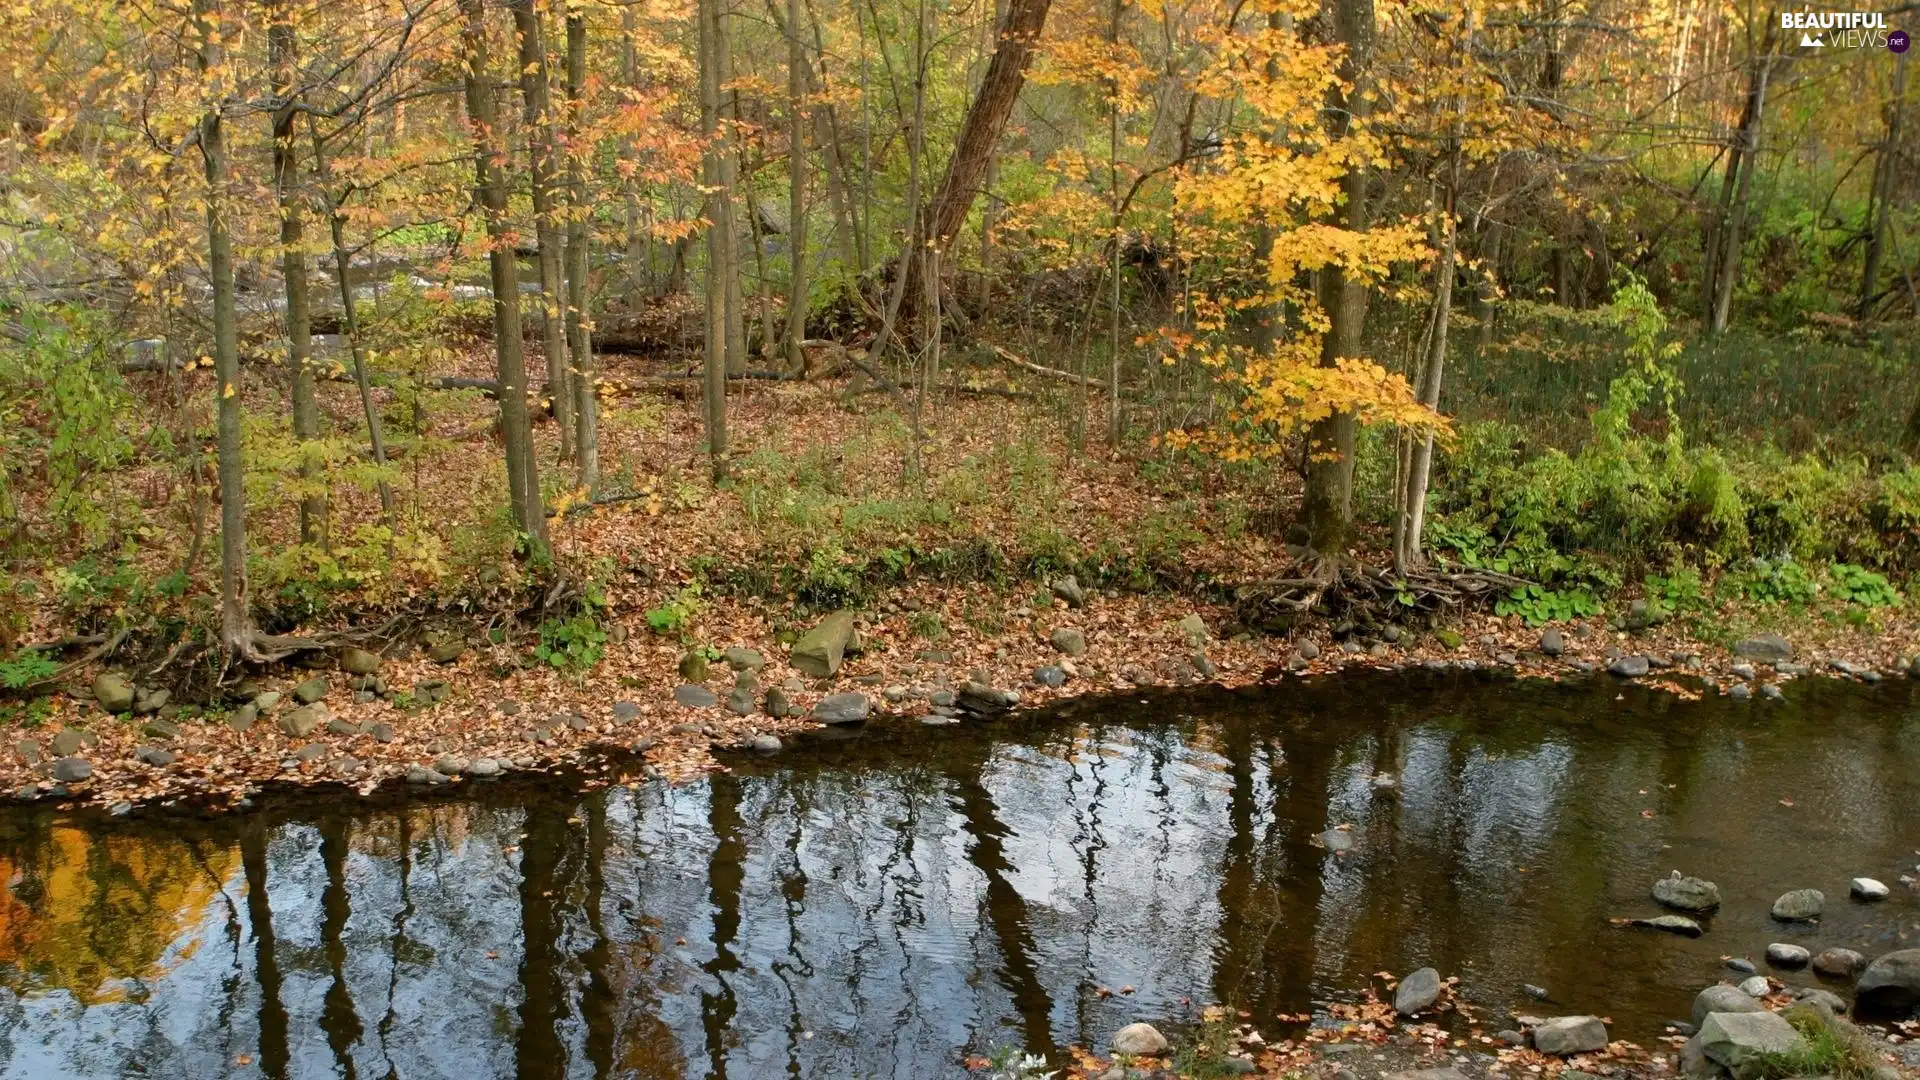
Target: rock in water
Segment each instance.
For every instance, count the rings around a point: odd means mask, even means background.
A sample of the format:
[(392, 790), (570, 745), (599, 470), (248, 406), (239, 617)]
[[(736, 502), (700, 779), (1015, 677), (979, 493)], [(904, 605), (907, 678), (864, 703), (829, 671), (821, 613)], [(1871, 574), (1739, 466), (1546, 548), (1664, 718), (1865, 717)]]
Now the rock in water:
[(1800, 1034), (1780, 1015), (1764, 1011), (1709, 1014), (1702, 1023), (1698, 1037), (1702, 1050), (1708, 1059), (1728, 1069), (1738, 1077), (1750, 1074), (1761, 1061), (1770, 1056), (1790, 1052), (1800, 1045)]
[(1785, 943), (1774, 943), (1767, 946), (1766, 957), (1769, 963), (1777, 967), (1790, 968), (1797, 968), (1805, 966), (1811, 958), (1810, 952), (1801, 946)]
[(1604, 1050), (1608, 1042), (1606, 1026), (1599, 1018), (1592, 1016), (1570, 1016), (1548, 1019), (1535, 1026), (1532, 1032), (1534, 1047), (1541, 1053), (1553, 1056), (1562, 1056)]
[(852, 611), (842, 610), (830, 614), (804, 635), (794, 644), (790, 656), (792, 666), (807, 676), (814, 678), (830, 678), (838, 671), (854, 631), (854, 615)]
[(778, 737), (770, 734), (757, 734), (750, 738), (747, 745), (752, 750), (763, 753), (773, 753), (782, 750), (782, 743)]
[(1879, 956), (1868, 965), (1856, 986), (1856, 997), (1859, 1003), (1873, 1010), (1892, 1012), (1912, 1009), (1920, 1005), (1920, 949), (1905, 949)]
[(1766, 662), (1778, 662), (1791, 660), (1794, 654), (1793, 646), (1777, 633), (1763, 633), (1736, 643), (1733, 647), (1735, 655), (1751, 660)]
[(1325, 849), (1330, 853), (1338, 854), (1350, 851), (1354, 848), (1356, 843), (1350, 831), (1336, 829), (1332, 829), (1319, 834), (1317, 838)]
[(1868, 902), (1884, 900), (1890, 895), (1889, 887), (1875, 879), (1860, 877), (1852, 880), (1850, 884), (1850, 893), (1856, 899)]
[(1394, 1005), (1396, 1012), (1403, 1016), (1412, 1016), (1432, 1006), (1438, 999), (1442, 991), (1441, 979), (1436, 969), (1429, 967), (1423, 967), (1409, 974), (1401, 980), (1395, 992)]
[(1609, 673), (1623, 678), (1636, 678), (1647, 675), (1651, 668), (1650, 660), (1645, 655), (1635, 655), (1621, 656), (1613, 661), (1608, 668)]
[(94, 696), (103, 709), (110, 713), (126, 712), (132, 708), (135, 696), (135, 689), (130, 679), (122, 673), (108, 672), (97, 676), (92, 685)]
[(1850, 979), (1867, 966), (1867, 960), (1862, 954), (1854, 950), (1836, 947), (1825, 950), (1813, 958), (1812, 967), (1818, 974), (1837, 979)]
[(1167, 1039), (1151, 1025), (1142, 1021), (1125, 1026), (1114, 1034), (1111, 1045), (1114, 1053), (1137, 1057), (1159, 1055), (1170, 1049)]
[(1824, 911), (1824, 893), (1815, 889), (1797, 889), (1784, 894), (1776, 900), (1771, 910), (1772, 918), (1781, 921), (1810, 921), (1818, 919)]
[(407, 783), (426, 786), (437, 786), (444, 785), (450, 782), (450, 777), (431, 768), (421, 766), (416, 764), (408, 766), (405, 776)]
[(1657, 881), (1652, 890), (1652, 896), (1659, 903), (1678, 910), (1692, 912), (1707, 912), (1718, 908), (1721, 902), (1720, 892), (1715, 884), (1696, 877), (1683, 876), (1677, 870), (1670, 877)]
[(1698, 922), (1690, 918), (1674, 915), (1662, 915), (1651, 918), (1633, 919), (1629, 924), (1638, 927), (1654, 929), (1689, 937), (1700, 937), (1704, 931)]
[(1020, 696), (1017, 691), (1003, 689), (968, 680), (961, 688), (956, 698), (956, 705), (960, 708), (978, 714), (1007, 713), (1019, 704)]
[(1691, 1018), (1696, 1027), (1704, 1022), (1708, 1015), (1716, 1012), (1723, 1013), (1761, 1011), (1764, 1006), (1740, 988), (1723, 983), (1705, 988), (1697, 995), (1692, 1005)]
[(870, 702), (866, 695), (856, 692), (848, 692), (825, 697), (816, 704), (813, 711), (813, 718), (824, 724), (847, 724), (866, 720), (870, 710)]

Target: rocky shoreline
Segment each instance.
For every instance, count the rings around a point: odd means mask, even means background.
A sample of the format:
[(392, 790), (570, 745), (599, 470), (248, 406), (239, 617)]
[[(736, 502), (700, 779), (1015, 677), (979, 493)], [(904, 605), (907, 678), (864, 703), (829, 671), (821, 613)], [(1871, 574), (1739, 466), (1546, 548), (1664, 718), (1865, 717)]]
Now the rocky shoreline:
[[(1750, 636), (1725, 649), (1693, 640), (1672, 626), (1623, 627), (1589, 619), (1533, 632), (1516, 620), (1473, 615), (1436, 628), (1311, 626), (1287, 637), (1262, 637), (1236, 628), (1231, 611), (1172, 596), (1093, 592), (1060, 577), (1040, 595), (962, 587), (902, 589), (870, 610), (830, 612), (784, 642), (780, 619), (756, 601), (715, 601), (703, 616), (702, 637), (727, 645), (700, 647), (649, 632), (642, 618), (613, 618), (606, 656), (590, 674), (567, 677), (480, 633), (451, 633), (369, 649), (318, 650), (298, 655), (293, 666), (225, 687), (219, 700), (187, 703), (137, 672), (108, 668), (54, 696), (40, 728), (17, 730), (0, 759), (0, 788), (18, 800), (97, 805), (123, 813), (150, 802), (239, 803), (266, 785), (331, 783), (368, 793), (388, 782), (438, 787), (632, 752), (645, 754), (647, 776), (675, 781), (718, 767), (716, 748), (778, 752), (784, 736), (825, 725), (899, 721), (937, 727), (1093, 695), (1160, 686), (1274, 684), (1346, 670), (1493, 671), (1527, 679), (1617, 678), (1690, 698), (1716, 693), (1763, 708), (1799, 678), (1825, 675), (1869, 684), (1910, 673), (1906, 628), (1820, 639), (1815, 625)], [(940, 636), (924, 633), (930, 613), (943, 613)]]

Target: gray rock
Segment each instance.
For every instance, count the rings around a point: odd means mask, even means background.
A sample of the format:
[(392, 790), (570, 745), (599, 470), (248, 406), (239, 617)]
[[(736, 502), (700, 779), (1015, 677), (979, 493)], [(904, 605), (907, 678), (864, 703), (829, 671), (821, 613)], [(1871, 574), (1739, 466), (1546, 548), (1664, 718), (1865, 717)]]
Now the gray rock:
[(808, 677), (822, 679), (832, 677), (838, 671), (853, 635), (855, 615), (852, 611), (843, 610), (832, 613), (805, 634), (794, 644), (790, 656), (792, 666)]
[(1310, 661), (1317, 659), (1321, 653), (1320, 647), (1313, 640), (1305, 639), (1298, 643), (1295, 650), (1295, 655), (1303, 660)]
[(1737, 957), (1730, 957), (1724, 961), (1724, 966), (1729, 969), (1742, 974), (1750, 975), (1758, 973), (1757, 966), (1748, 959)]
[(1170, 1048), (1167, 1039), (1150, 1024), (1139, 1022), (1122, 1027), (1113, 1037), (1111, 1046), (1114, 1053), (1135, 1057), (1164, 1054)]
[(933, 692), (928, 698), (930, 705), (937, 707), (951, 707), (956, 704), (957, 696), (953, 691), (944, 689)]
[(1637, 654), (1619, 657), (1609, 664), (1608, 670), (1612, 675), (1628, 678), (1636, 678), (1646, 675), (1651, 669), (1650, 661), (1646, 656)]
[(292, 756), (296, 762), (309, 762), (324, 756), (327, 752), (327, 747), (320, 743), (309, 743), (296, 750)]
[(1890, 887), (1872, 878), (1859, 877), (1851, 880), (1850, 893), (1854, 899), (1869, 902), (1885, 900), (1890, 894)]
[(1559, 658), (1565, 652), (1565, 642), (1562, 633), (1557, 629), (1549, 628), (1543, 632), (1539, 640), (1538, 649), (1543, 655), (1552, 658)]
[(141, 746), (134, 751), (134, 758), (150, 766), (157, 767), (163, 767), (172, 763), (175, 759), (175, 754), (163, 748), (155, 746)]
[(1852, 949), (1835, 947), (1824, 950), (1815, 956), (1812, 962), (1812, 969), (1821, 975), (1837, 979), (1850, 979), (1866, 968), (1867, 960), (1865, 956)]
[(1749, 1075), (1768, 1057), (1789, 1052), (1800, 1046), (1801, 1036), (1782, 1016), (1763, 1011), (1734, 1013), (1718, 1012), (1709, 1014), (1703, 1021), (1698, 1037), (1705, 1057), (1730, 1070), (1737, 1078)]
[(1650, 918), (1638, 918), (1630, 920), (1630, 925), (1643, 928), (1649, 928), (1689, 937), (1700, 937), (1704, 931), (1698, 922), (1688, 917), (1676, 915), (1662, 915)]
[(1763, 1010), (1764, 1006), (1751, 995), (1737, 987), (1722, 983), (1703, 989), (1694, 1000), (1690, 1017), (1695, 1026), (1702, 1024), (1708, 1015), (1717, 1012), (1750, 1012)]
[(253, 698), (252, 703), (260, 713), (270, 712), (276, 708), (284, 696), (278, 691), (265, 691)]
[(499, 776), (504, 770), (503, 765), (497, 759), (486, 757), (472, 759), (468, 764), (465, 770), (466, 775), (478, 778), (490, 778)]
[(178, 726), (164, 719), (154, 719), (142, 724), (142, 733), (150, 738), (169, 739), (179, 738), (181, 732)]
[(1732, 675), (1745, 680), (1750, 680), (1756, 677), (1756, 670), (1752, 664), (1742, 662), (1731, 665), (1730, 670)]
[[(1381, 1080), (1467, 1080), (1464, 1074), (1454, 1067), (1435, 1067), (1435, 1068), (1385, 1073), (1381, 1075)], [(1570, 1080), (1564, 1070), (1560, 1076)]]
[(495, 710), (503, 716), (517, 716), (522, 710), (522, 706), (516, 701), (509, 699), (504, 699), (496, 703)]
[(1074, 628), (1062, 627), (1055, 630), (1051, 636), (1051, 644), (1060, 653), (1070, 656), (1081, 656), (1086, 652), (1087, 642), (1083, 632)]
[(1535, 1025), (1531, 1033), (1535, 1050), (1551, 1056), (1562, 1056), (1604, 1050), (1608, 1042), (1606, 1026), (1597, 1016), (1568, 1016), (1549, 1019)]
[(1394, 1006), (1397, 1013), (1402, 1016), (1412, 1016), (1432, 1006), (1440, 997), (1442, 990), (1442, 982), (1437, 970), (1431, 967), (1424, 967), (1413, 971), (1401, 980), (1395, 991)]
[(638, 704), (630, 701), (620, 701), (613, 704), (611, 711), (614, 721), (618, 723), (631, 723), (637, 720), (641, 714)]
[(1920, 1005), (1920, 948), (1895, 951), (1878, 957), (1867, 966), (1856, 987), (1856, 998), (1864, 1006), (1874, 1010), (1893, 1012), (1912, 1009)]
[(1054, 578), (1050, 585), (1052, 595), (1062, 600), (1071, 608), (1077, 609), (1083, 607), (1086, 599), (1084, 590), (1072, 574)]
[(126, 675), (116, 672), (108, 672), (97, 675), (92, 684), (93, 695), (104, 710), (110, 713), (119, 713), (129, 711), (134, 704), (135, 690), (132, 682)]
[(779, 752), (782, 748), (781, 740), (777, 736), (762, 733), (752, 736), (747, 743), (748, 748), (755, 751), (765, 753)]
[(780, 687), (775, 686), (767, 691), (764, 700), (764, 710), (770, 716), (777, 718), (793, 715), (794, 709), (785, 691)]
[(1771, 910), (1771, 917), (1780, 921), (1816, 921), (1824, 911), (1824, 893), (1815, 889), (1797, 889), (1784, 894), (1775, 901)]
[(337, 717), (329, 720), (326, 725), (327, 733), (343, 736), (354, 736), (360, 733), (359, 725)]
[(729, 693), (726, 703), (727, 710), (732, 714), (738, 716), (745, 716), (752, 715), (756, 709), (753, 692), (744, 688), (736, 688)]
[(979, 714), (1003, 713), (1011, 710), (1019, 704), (1020, 697), (1017, 691), (998, 688), (982, 683), (970, 680), (962, 686), (955, 700), (958, 707)]
[(57, 759), (53, 764), (51, 770), (52, 779), (60, 783), (74, 783), (86, 780), (91, 776), (91, 766), (85, 759), (75, 756), (67, 756)]
[(1766, 958), (1771, 965), (1783, 968), (1798, 968), (1806, 966), (1812, 957), (1806, 948), (1788, 943), (1771, 943), (1766, 950)]
[(406, 783), (424, 786), (441, 786), (450, 782), (450, 777), (432, 768), (416, 765), (409, 765), (405, 775)]
[(1067, 676), (1063, 668), (1057, 665), (1046, 665), (1035, 670), (1032, 677), (1036, 683), (1051, 688), (1061, 688), (1067, 680)]
[(1845, 1000), (1832, 992), (1820, 987), (1804, 987), (1794, 991), (1793, 996), (1796, 1001), (1812, 1003), (1837, 1015), (1848, 1011), (1848, 1006)]
[(706, 708), (718, 704), (718, 696), (706, 687), (694, 684), (683, 684), (675, 688), (672, 695), (675, 702), (683, 706), (695, 708)]
[(439, 773), (449, 776), (455, 776), (464, 773), (468, 768), (470, 763), (466, 758), (450, 754), (442, 754), (434, 761), (432, 768)]
[(1356, 842), (1350, 831), (1337, 829), (1331, 829), (1319, 834), (1317, 838), (1322, 846), (1330, 853), (1338, 854), (1350, 851), (1356, 846)]
[(1679, 1054), (1679, 1064), (1682, 1075), (1690, 1077), (1712, 1079), (1726, 1077), (1726, 1071), (1706, 1056), (1703, 1045), (1696, 1032), (1683, 1046)]
[(330, 689), (329, 679), (323, 677), (316, 677), (298, 684), (291, 693), (295, 700), (303, 704), (310, 704), (318, 701), (326, 696)]
[(327, 722), (330, 718), (329, 712), (324, 703), (316, 702), (287, 711), (278, 718), (279, 727), (287, 736), (295, 738), (304, 738)]
[(1794, 652), (1792, 645), (1778, 633), (1764, 633), (1735, 643), (1733, 647), (1734, 654), (1745, 659), (1770, 663), (1789, 661), (1793, 658)]
[(362, 727), (363, 732), (371, 735), (375, 741), (385, 744), (394, 742), (397, 738), (397, 732), (391, 724), (384, 722), (377, 722)]
[(1784, 698), (1784, 693), (1780, 685), (1773, 683), (1762, 684), (1760, 691), (1762, 698), (1768, 700), (1780, 700)]
[(710, 663), (703, 651), (694, 650), (683, 654), (678, 663), (677, 670), (682, 678), (693, 683), (703, 682), (710, 677)]
[(56, 757), (66, 757), (75, 755), (90, 742), (85, 733), (75, 728), (65, 727), (51, 738), (50, 747), (52, 755)]
[(141, 715), (149, 715), (159, 712), (170, 701), (170, 690), (161, 688), (143, 690), (136, 694), (133, 709), (133, 713)]
[(370, 676), (378, 671), (381, 663), (380, 656), (368, 650), (357, 648), (348, 648), (340, 655), (340, 668), (352, 676)]
[(1657, 902), (1680, 911), (1695, 912), (1707, 912), (1718, 908), (1722, 900), (1716, 884), (1696, 877), (1682, 876), (1677, 870), (1670, 877), (1658, 880), (1652, 888), (1652, 896)]
[(846, 692), (825, 697), (815, 704), (812, 715), (814, 719), (824, 724), (846, 724), (864, 721), (870, 712), (871, 702), (865, 694), (857, 692)]
[(725, 662), (736, 672), (752, 672), (761, 670), (765, 665), (765, 658), (756, 650), (742, 646), (731, 646), (724, 650), (722, 655)]
[(1535, 1000), (1544, 1002), (1549, 1000), (1550, 994), (1546, 988), (1531, 984), (1522, 983), (1522, 990), (1525, 995)]
[(36, 740), (28, 738), (19, 740), (15, 746), (15, 751), (28, 766), (38, 765), (44, 756), (44, 750), (41, 744)]
[(1201, 648), (1212, 639), (1203, 618), (1198, 613), (1189, 613), (1177, 622), (1175, 629), (1190, 650)]
[(1728, 692), (1728, 697), (1733, 700), (1740, 701), (1750, 700), (1753, 695), (1751, 686), (1743, 682), (1734, 685)]
[(445, 665), (455, 663), (467, 652), (467, 645), (461, 640), (451, 640), (432, 645), (428, 651), (428, 657), (433, 663)]
[(1739, 983), (1738, 989), (1745, 994), (1757, 999), (1765, 997), (1771, 991), (1771, 985), (1766, 977), (1757, 974)]
[(227, 715), (227, 724), (231, 730), (243, 733), (250, 730), (258, 718), (259, 710), (254, 704), (248, 703), (237, 708)]

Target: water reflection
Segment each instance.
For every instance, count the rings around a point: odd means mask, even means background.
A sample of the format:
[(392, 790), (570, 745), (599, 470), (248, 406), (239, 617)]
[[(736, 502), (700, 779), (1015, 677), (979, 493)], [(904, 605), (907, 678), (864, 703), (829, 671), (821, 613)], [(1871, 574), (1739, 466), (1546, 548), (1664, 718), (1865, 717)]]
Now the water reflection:
[[(1610, 1014), (1620, 1035), (1648, 1038), (1718, 971), (1720, 954), (1755, 954), (1780, 937), (1880, 952), (1920, 927), (1913, 893), (1871, 908), (1837, 901), (1854, 874), (1894, 879), (1914, 861), (1920, 722), (1906, 686), (1797, 688), (1788, 705), (1689, 704), (1601, 684), (1560, 689), (1417, 676), (1290, 686), (1273, 694), (1158, 697), (968, 731), (881, 730), (809, 747), (683, 788), (485, 787), (475, 799), (363, 807), (307, 800), (209, 822), (105, 822), (18, 811), (0, 819), (0, 1076), (534, 1077), (917, 1076), (954, 1072), (966, 1053), (1097, 1041), (1137, 1017), (1179, 1020), (1201, 1001), (1229, 1000), (1261, 1021), (1358, 995), (1372, 973), (1429, 963), (1463, 976), (1466, 996), (1496, 1012), (1524, 1004), (1520, 983), (1547, 985), (1562, 1008)], [(1727, 903), (1699, 942), (1614, 929), (1609, 916), (1648, 913), (1644, 889), (1673, 866), (1717, 879)], [(1835, 901), (1820, 928), (1782, 931), (1765, 914), (1779, 891), (1822, 886)], [(1350, 830), (1356, 850), (1332, 857), (1315, 838), (1336, 826)]]

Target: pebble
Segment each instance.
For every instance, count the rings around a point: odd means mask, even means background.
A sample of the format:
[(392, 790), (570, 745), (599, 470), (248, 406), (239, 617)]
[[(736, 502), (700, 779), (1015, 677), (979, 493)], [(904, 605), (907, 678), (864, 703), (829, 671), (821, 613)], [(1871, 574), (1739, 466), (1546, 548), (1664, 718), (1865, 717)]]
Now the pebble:
[(1766, 956), (1769, 963), (1775, 966), (1786, 968), (1796, 968), (1805, 966), (1811, 959), (1810, 951), (1798, 945), (1786, 943), (1773, 943), (1767, 947)]
[(718, 703), (718, 699), (714, 692), (703, 686), (692, 684), (683, 684), (675, 688), (672, 695), (675, 702), (683, 706), (698, 708), (712, 707)]
[(172, 763), (175, 759), (175, 754), (163, 748), (155, 746), (142, 746), (134, 751), (134, 758), (152, 767), (163, 767)]
[(1756, 974), (1758, 970), (1756, 965), (1752, 962), (1743, 958), (1733, 957), (1725, 960), (1725, 966), (1734, 971), (1749, 975)]
[(1745, 680), (1750, 680), (1755, 677), (1756, 671), (1753, 665), (1744, 662), (1732, 665), (1730, 670), (1733, 675)]
[(620, 701), (614, 703), (612, 707), (612, 716), (616, 723), (630, 723), (636, 721), (640, 715), (640, 708), (636, 703), (629, 701)]

